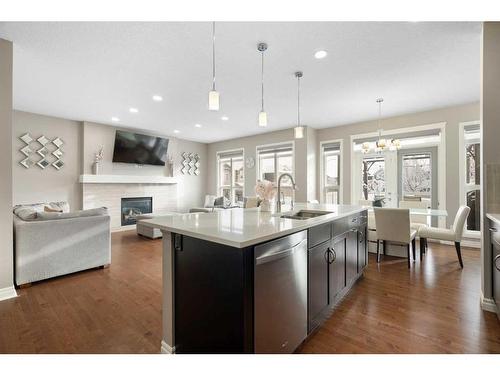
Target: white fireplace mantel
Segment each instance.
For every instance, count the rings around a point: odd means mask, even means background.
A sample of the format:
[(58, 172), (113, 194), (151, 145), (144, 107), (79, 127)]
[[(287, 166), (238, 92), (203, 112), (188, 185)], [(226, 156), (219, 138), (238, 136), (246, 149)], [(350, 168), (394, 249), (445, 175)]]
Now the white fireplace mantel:
[(83, 184), (177, 184), (177, 177), (170, 177), (150, 175), (97, 175), (85, 174), (79, 176), (79, 182)]

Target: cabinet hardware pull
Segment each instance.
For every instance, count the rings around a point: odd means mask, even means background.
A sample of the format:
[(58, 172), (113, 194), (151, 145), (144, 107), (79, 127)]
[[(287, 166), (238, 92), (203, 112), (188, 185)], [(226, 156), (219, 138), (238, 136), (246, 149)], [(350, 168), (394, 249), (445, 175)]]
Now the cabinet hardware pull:
[(334, 249), (332, 248), (331, 250), (333, 258), (331, 262), (330, 261), (330, 265), (332, 263), (336, 260), (336, 253)]
[(500, 269), (498, 265), (497, 264), (498, 259), (500, 258), (500, 254), (496, 256), (493, 261), (496, 269), (499, 271), (500, 271)]
[(498, 229), (496, 228), (489, 228), (489, 231), (492, 232), (498, 232)]
[(330, 247), (328, 247), (324, 254), (325, 261), (329, 264), (330, 263), (329, 259)]

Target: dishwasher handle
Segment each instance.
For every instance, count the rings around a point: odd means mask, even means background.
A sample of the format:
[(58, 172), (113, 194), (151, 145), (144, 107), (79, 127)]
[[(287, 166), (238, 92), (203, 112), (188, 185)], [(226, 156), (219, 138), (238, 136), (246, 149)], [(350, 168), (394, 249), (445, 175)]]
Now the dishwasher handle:
[(304, 239), (292, 247), (289, 248), (281, 251), (269, 254), (266, 254), (256, 258), (256, 265), (258, 265), (274, 261), (279, 259), (284, 258), (292, 254), (301, 246), (305, 243), (307, 239)]

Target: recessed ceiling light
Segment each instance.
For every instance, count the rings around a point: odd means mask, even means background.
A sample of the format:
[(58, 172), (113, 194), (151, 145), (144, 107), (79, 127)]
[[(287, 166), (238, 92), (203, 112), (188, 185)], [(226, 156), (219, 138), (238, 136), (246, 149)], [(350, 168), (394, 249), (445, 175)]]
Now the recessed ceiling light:
[(137, 113), (139, 112), (137, 108), (131, 107), (130, 109), (129, 107), (129, 112), (133, 113)]
[(314, 57), (317, 59), (321, 59), (327, 56), (327, 51), (323, 50), (318, 50), (320, 51), (315, 52)]
[(113, 117), (110, 119), (114, 122), (118, 122), (121, 120), (117, 117)]
[(157, 102), (161, 102), (163, 100), (162, 96), (158, 95), (154, 95), (153, 94), (152, 99)]
[(197, 123), (194, 125), (196, 128), (200, 128), (203, 126), (201, 124)]
[(226, 116), (222, 116), (221, 119), (221, 120), (225, 121), (228, 121), (230, 119)]
[(176, 134), (180, 133), (180, 131), (176, 129), (172, 132), (174, 132)]

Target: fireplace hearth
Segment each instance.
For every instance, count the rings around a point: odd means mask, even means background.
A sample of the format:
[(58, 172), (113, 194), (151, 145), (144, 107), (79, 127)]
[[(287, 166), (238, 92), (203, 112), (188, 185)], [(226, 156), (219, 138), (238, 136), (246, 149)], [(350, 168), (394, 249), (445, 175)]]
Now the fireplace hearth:
[(132, 225), (136, 224), (137, 219), (136, 218), (137, 216), (149, 213), (152, 213), (152, 197), (135, 197), (131, 198), (121, 198), (121, 225), (123, 226)]

